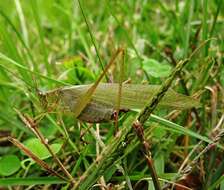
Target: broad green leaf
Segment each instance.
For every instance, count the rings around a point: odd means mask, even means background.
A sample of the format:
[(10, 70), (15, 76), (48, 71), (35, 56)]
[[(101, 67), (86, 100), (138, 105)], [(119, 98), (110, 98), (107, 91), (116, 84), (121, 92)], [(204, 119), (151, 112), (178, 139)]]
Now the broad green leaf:
[(143, 62), (143, 69), (150, 75), (157, 78), (162, 77), (166, 77), (170, 75), (171, 71), (171, 69), (172, 69), (170, 65), (163, 63), (159, 63), (157, 60), (153, 59), (145, 59)]
[(75, 84), (79, 84), (86, 81), (92, 81), (95, 79), (94, 75), (90, 70), (86, 68), (81, 57), (79, 56), (71, 56), (73, 57), (66, 58), (60, 61), (59, 60), (59, 65), (61, 65), (61, 70), (66, 70), (60, 74), (59, 79), (66, 79), (66, 83), (67, 82)]
[[(24, 145), (33, 153), (39, 158), (43, 160), (44, 159), (51, 157), (51, 155), (47, 149), (41, 142), (39, 139), (36, 138), (32, 138), (24, 142)], [(57, 143), (50, 145), (50, 147), (55, 154), (59, 152), (61, 148), (62, 145), (58, 143)]]
[(18, 171), (20, 167), (20, 161), (18, 157), (14, 155), (7, 155), (0, 158), (0, 175), (7, 176), (11, 175)]

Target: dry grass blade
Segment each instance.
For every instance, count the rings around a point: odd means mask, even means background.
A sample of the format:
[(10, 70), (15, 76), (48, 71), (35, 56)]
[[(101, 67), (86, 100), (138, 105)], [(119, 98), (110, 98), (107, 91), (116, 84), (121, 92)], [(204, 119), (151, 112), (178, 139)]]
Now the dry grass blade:
[(60, 160), (54, 153), (51, 149), (48, 143), (48, 140), (45, 139), (42, 133), (38, 130), (36, 122), (29, 117), (25, 115), (24, 115), (19, 111), (16, 109), (15, 110), (19, 116), (20, 118), (24, 123), (37, 137), (38, 138), (39, 138), (41, 142), (47, 149), (52, 156), (54, 160), (60, 167), (64, 173), (70, 180), (70, 181), (74, 182), (74, 180), (70, 173), (68, 171), (64, 166)]

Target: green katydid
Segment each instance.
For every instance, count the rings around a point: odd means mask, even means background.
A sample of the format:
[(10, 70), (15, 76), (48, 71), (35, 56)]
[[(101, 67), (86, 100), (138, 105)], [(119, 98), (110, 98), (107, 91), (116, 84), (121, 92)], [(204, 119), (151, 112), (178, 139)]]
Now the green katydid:
[[(116, 100), (119, 84), (109, 83), (100, 83), (93, 94), (90, 102), (86, 106), (83, 110), (78, 117), (81, 120), (92, 123), (95, 122), (106, 122), (112, 119), (113, 114), (116, 109)], [(141, 109), (153, 96), (159, 89), (159, 85), (152, 85), (130, 84), (123, 84), (122, 89), (120, 103), (120, 110)], [(79, 97), (84, 95), (90, 87), (92, 85), (78, 85), (76, 86), (66, 87), (46, 92), (41, 96), (45, 96), (48, 106), (57, 103), (61, 111), (70, 113), (74, 113), (77, 106), (77, 101)], [(177, 109), (187, 109), (192, 107), (196, 107), (199, 105), (198, 101), (190, 97), (177, 93), (170, 89), (159, 104), (160, 106), (176, 108)]]
[[(107, 122), (111, 120), (114, 116), (114, 112), (118, 110), (117, 103), (120, 110), (142, 109), (145, 105), (156, 93), (159, 89), (159, 85), (126, 84), (122, 84), (122, 86), (117, 83), (100, 83), (100, 81), (114, 61), (118, 54), (124, 50), (119, 49), (113, 57), (97, 81), (92, 85), (82, 85), (70, 86), (57, 89), (46, 92), (40, 94), (45, 101), (45, 107), (52, 107), (52, 105), (57, 105), (62, 112), (71, 113), (80, 120), (92, 123)], [(170, 107), (178, 109), (186, 109), (199, 106), (198, 101), (191, 97), (176, 93), (176, 92), (171, 89), (169, 89), (165, 96), (159, 104), (159, 106), (166, 107)]]

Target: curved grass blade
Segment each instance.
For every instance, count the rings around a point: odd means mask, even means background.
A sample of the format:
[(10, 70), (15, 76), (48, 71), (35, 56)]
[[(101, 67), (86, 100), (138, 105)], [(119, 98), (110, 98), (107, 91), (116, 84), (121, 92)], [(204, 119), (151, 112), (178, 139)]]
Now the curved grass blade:
[[(22, 70), (32, 74), (36, 76), (38, 76), (51, 82), (52, 82), (63, 85), (69, 85), (69, 84), (62, 81), (59, 81), (55, 79), (49, 77), (41, 74), (35, 71), (30, 70), (29, 68), (23, 65), (22, 65), (16, 61), (10, 58), (4, 54), (0, 52), (0, 59), (4, 60), (11, 63), (12, 64), (18, 68)], [(5, 67), (5, 65), (3, 64), (0, 65), (3, 67)]]

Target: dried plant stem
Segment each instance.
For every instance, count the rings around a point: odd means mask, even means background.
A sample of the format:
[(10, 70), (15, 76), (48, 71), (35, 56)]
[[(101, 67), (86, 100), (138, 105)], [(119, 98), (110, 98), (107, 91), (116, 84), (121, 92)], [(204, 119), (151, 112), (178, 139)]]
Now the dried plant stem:
[(135, 122), (134, 122), (133, 126), (138, 137), (140, 141), (143, 148), (144, 155), (149, 169), (150, 170), (150, 174), (151, 174), (154, 185), (156, 190), (161, 190), (160, 184), (158, 178), (153, 162), (153, 160), (151, 156), (150, 148), (148, 143), (145, 139), (144, 134), (144, 129), (142, 125), (137, 121)]
[(58, 177), (63, 180), (68, 181), (67, 179), (59, 174), (55, 171), (49, 167), (47, 163), (40, 159), (35, 155), (21, 143), (16, 139), (11, 137), (8, 137), (8, 140), (20, 149), (28, 156), (31, 158), (38, 164), (50, 173)]
[(49, 152), (52, 156), (55, 161), (59, 166), (62, 170), (65, 175), (69, 178), (72, 183), (74, 183), (74, 179), (68, 171), (64, 166), (57, 156), (54, 153), (51, 149), (48, 143), (47, 139), (45, 139), (41, 132), (35, 127), (34, 128), (35, 131), (38, 136), (38, 137), (48, 150)]
[(27, 127), (33, 131), (36, 136), (40, 139), (42, 143), (47, 149), (52, 156), (55, 161), (59, 166), (65, 175), (69, 178), (72, 183), (74, 183), (74, 179), (73, 178), (66, 168), (64, 166), (57, 156), (54, 153), (51, 149), (48, 143), (47, 139), (45, 139), (42, 133), (38, 130), (37, 125), (32, 119), (27, 116), (24, 115), (17, 110), (16, 111), (21, 119)]
[(135, 122), (134, 121), (133, 127), (142, 145), (145, 156), (149, 169), (150, 170), (154, 185), (156, 190), (161, 190), (161, 189), (156, 171), (154, 167), (153, 160), (151, 156), (150, 148), (149, 144), (145, 141), (143, 125), (148, 119), (157, 106), (158, 104), (164, 96), (167, 91), (171, 85), (175, 77), (189, 61), (191, 59), (184, 59), (186, 60), (181, 60), (176, 66), (174, 70), (170, 76), (162, 85), (159, 90), (156, 94), (150, 101), (144, 109), (140, 114)]

